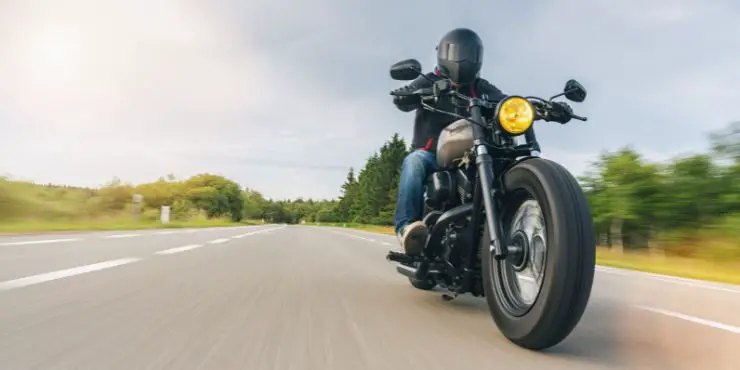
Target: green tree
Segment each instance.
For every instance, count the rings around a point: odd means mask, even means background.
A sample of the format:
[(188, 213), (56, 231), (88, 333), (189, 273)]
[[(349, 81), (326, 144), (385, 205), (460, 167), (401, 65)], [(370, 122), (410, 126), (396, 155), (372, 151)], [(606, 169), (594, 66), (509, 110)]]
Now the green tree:
[(199, 174), (189, 179), (184, 183), (186, 198), (190, 201), (198, 208), (206, 211), (209, 218), (219, 217), (227, 215), (231, 217), (233, 221), (240, 221), (242, 218), (242, 212), (244, 204), (242, 192), (239, 185), (233, 181), (229, 180), (222, 176), (207, 174)]

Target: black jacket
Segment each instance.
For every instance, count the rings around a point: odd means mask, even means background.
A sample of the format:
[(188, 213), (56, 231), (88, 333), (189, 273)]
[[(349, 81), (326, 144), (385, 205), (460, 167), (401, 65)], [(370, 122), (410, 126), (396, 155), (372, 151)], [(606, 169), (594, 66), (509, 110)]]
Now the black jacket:
[[(412, 149), (423, 149), (436, 153), (437, 140), (440, 134), (445, 127), (458, 119), (451, 116), (426, 110), (421, 107), (418, 97), (394, 97), (393, 101), (399, 110), (406, 112), (416, 109), (413, 137), (411, 145)], [(499, 101), (506, 96), (496, 87), (483, 78), (478, 78), (472, 86), (461, 87), (459, 91), (473, 97), (480, 97), (485, 94), (489, 100)], [(456, 113), (468, 117), (469, 115), (466, 108), (466, 102), (460, 101), (454, 104), (455, 98), (439, 98), (435, 108)], [(421, 76), (397, 90), (403, 91), (412, 91), (422, 88), (432, 88), (432, 82)], [(430, 72), (425, 75), (433, 80), (442, 79), (437, 74)]]

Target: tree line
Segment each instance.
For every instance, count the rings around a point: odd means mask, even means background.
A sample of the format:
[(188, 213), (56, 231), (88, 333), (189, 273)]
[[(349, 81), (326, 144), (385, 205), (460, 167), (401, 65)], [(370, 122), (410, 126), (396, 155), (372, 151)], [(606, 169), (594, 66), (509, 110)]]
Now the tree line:
[[(268, 222), (295, 223), (305, 219), (313, 219), (335, 208), (336, 201), (292, 200), (269, 200), (258, 191), (243, 187), (235, 182), (222, 176), (204, 173), (180, 181), (171, 175), (165, 176), (153, 182), (136, 185), (125, 183), (116, 178), (100, 188), (88, 188), (47, 184), (37, 184), (0, 177), (0, 222), (32, 222), (36, 221), (57, 222), (94, 220), (102, 218), (117, 218), (128, 219), (135, 217), (144, 221), (154, 221), (159, 219), (162, 206), (170, 206), (170, 218), (174, 221), (191, 221), (199, 219), (223, 219), (235, 222), (263, 219)], [(135, 195), (141, 196), (141, 202), (137, 204)]]
[[(702, 256), (716, 258), (740, 258), (740, 121), (710, 135), (711, 151), (678, 157), (668, 163), (654, 163), (647, 160), (633, 148), (628, 146), (613, 152), (602, 153), (590, 166), (588, 173), (578, 178), (589, 200), (599, 245), (634, 249), (658, 247), (668, 253), (686, 256)], [(327, 221), (391, 225), (397, 192), (400, 166), (409, 149), (399, 135), (395, 135), (371, 156), (357, 176), (354, 169), (350, 169), (345, 182), (341, 187), (342, 194), (333, 211), (325, 215)]]
[[(673, 253), (685, 255), (710, 254), (716, 257), (740, 257), (740, 127), (740, 123), (733, 123), (724, 130), (710, 135), (711, 151), (677, 158), (669, 163), (653, 163), (645, 159), (633, 148), (627, 147), (600, 155), (592, 164), (588, 173), (579, 178), (589, 200), (600, 245), (630, 248), (646, 248), (657, 245)], [(263, 219), (268, 222), (287, 223), (311, 222), (392, 225), (401, 165), (410, 148), (396, 133), (370, 156), (360, 171), (350, 168), (338, 198), (329, 200), (298, 199), (290, 200), (272, 200), (255, 190), (243, 187), (233, 181), (219, 175), (201, 174), (180, 181), (169, 175), (150, 183), (134, 185), (115, 179), (105, 186), (93, 189), (64, 186), (32, 184), (0, 178), (0, 222), (39, 218), (47, 220), (89, 219), (106, 216), (133, 214), (133, 194), (143, 195), (139, 217), (152, 220), (158, 219), (161, 205), (170, 205), (172, 219), (186, 221), (195, 218), (224, 218), (237, 222), (247, 219)]]
[(589, 199), (600, 244), (619, 247), (644, 248), (656, 245), (669, 252), (681, 255), (706, 255), (717, 258), (740, 257), (740, 122), (734, 122), (724, 129), (710, 134), (711, 151), (679, 157), (668, 163), (650, 163), (632, 148), (627, 147), (613, 153), (604, 153), (592, 164), (590, 173), (579, 179)]

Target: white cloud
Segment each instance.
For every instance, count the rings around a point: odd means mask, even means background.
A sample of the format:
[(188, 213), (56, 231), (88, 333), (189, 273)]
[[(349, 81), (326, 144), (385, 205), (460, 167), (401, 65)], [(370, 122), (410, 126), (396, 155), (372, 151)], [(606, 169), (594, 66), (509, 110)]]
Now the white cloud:
[(739, 9), (733, 2), (661, 1), (645, 3), (575, 0), (551, 1), (536, 7), (513, 1), (484, 6), (478, 1), (427, 1), (411, 4), (392, 2), (301, 1), (247, 2), (227, 0), (217, 2), (68, 0), (4, 3), (0, 7), (0, 145), (0, 172), (43, 181), (96, 185), (116, 176), (135, 182), (147, 181), (172, 171), (181, 177), (204, 171), (220, 173), (276, 197), (335, 197), (346, 174), (341, 167), (358, 166), (395, 131), (411, 139), (412, 116), (393, 109), (387, 91), (399, 83), (388, 78), (387, 67), (396, 60), (415, 56), (431, 69), (436, 39), (451, 27), (466, 25), (479, 31), (487, 45), (485, 76), (506, 92), (546, 95), (557, 91), (569, 77), (580, 79), (590, 91), (587, 102), (573, 106), (591, 120), (567, 125), (537, 124), (544, 155), (562, 162), (577, 174), (603, 149), (614, 150), (629, 143), (655, 161), (707, 147), (702, 133), (737, 118), (735, 103), (740, 97), (740, 72), (736, 69), (740, 35), (734, 25)]
[[(198, 158), (242, 151), (260, 157), (286, 152), (301, 155), (288, 145), (298, 137), (311, 140), (355, 135), (354, 126), (343, 123), (355, 118), (358, 107), (327, 104), (324, 117), (316, 115), (315, 101), (333, 102), (311, 80), (273, 67), (268, 56), (262, 55), (210, 6), (187, 6), (185, 2), (128, 2), (124, 4), (66, 1), (46, 2), (42, 9), (29, 3), (0, 14), (0, 23), (4, 24), (0, 50), (0, 97), (5, 104), (0, 139), (3, 153), (0, 164), (4, 171), (39, 180), (98, 184), (115, 175), (135, 181), (144, 181), (171, 171), (193, 172), (192, 162), (203, 171), (209, 170)], [(282, 135), (291, 129), (295, 135)], [(293, 90), (285, 81), (294, 82)], [(287, 128), (278, 127), (282, 120)]]

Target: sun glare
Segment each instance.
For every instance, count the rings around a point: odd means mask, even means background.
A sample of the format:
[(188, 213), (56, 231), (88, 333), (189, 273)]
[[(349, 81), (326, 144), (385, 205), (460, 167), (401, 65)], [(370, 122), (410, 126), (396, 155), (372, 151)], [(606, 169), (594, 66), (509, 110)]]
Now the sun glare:
[(49, 78), (71, 77), (79, 74), (81, 68), (82, 56), (82, 41), (79, 33), (56, 29), (46, 29), (33, 36), (28, 44), (27, 62), (36, 76), (44, 79)]

